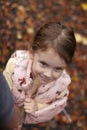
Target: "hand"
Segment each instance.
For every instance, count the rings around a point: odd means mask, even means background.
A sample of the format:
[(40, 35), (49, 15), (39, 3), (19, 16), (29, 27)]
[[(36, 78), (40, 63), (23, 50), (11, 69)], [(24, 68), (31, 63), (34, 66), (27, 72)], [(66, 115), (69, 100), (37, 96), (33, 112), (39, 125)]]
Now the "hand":
[(22, 129), (22, 125), (20, 124), (19, 126), (13, 129), (14, 130), (21, 130)]
[(30, 113), (34, 112), (38, 110), (37, 104), (35, 100), (28, 98), (26, 98), (24, 104), (24, 109), (26, 113)]

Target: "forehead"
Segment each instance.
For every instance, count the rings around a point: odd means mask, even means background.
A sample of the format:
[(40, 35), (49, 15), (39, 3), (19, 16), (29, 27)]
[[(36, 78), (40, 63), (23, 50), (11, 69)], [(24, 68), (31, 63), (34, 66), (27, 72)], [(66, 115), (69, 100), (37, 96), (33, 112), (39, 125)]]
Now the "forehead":
[(36, 52), (36, 56), (38, 60), (41, 60), (47, 63), (48, 64), (49, 64), (53, 66), (65, 66), (66, 64), (63, 58), (61, 58), (59, 54), (54, 51), (56, 50), (49, 48), (51, 49), (45, 50), (47, 51), (42, 51), (40, 50)]

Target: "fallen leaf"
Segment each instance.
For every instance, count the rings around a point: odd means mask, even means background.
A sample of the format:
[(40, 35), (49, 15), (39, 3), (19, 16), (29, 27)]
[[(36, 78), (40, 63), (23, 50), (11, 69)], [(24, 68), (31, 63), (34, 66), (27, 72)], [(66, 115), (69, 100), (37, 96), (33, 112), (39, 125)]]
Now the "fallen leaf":
[(82, 3), (81, 5), (83, 10), (87, 11), (87, 3)]

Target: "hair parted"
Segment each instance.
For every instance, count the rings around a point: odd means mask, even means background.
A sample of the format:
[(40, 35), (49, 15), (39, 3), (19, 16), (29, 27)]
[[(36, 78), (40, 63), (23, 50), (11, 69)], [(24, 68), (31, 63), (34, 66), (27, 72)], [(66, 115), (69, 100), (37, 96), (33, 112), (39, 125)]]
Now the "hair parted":
[(37, 51), (40, 50), (44, 51), (48, 49), (48, 48), (52, 48), (66, 61), (67, 65), (71, 60), (74, 54), (76, 47), (76, 40), (75, 38), (73, 29), (70, 27), (68, 27), (58, 22), (49, 22), (45, 24), (36, 32), (36, 34), (34, 38), (34, 42), (33, 40), (32, 47), (33, 51)]

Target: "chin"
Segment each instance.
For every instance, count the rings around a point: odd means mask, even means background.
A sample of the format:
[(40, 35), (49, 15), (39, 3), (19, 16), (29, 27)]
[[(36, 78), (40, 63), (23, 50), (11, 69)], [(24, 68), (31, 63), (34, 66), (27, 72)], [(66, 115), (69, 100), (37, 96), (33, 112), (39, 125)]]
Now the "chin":
[(49, 82), (41, 81), (40, 83), (44, 85), (46, 85), (47, 84), (51, 82)]
[(49, 83), (41, 80), (41, 82), (39, 79), (40, 84), (42, 84), (47, 85), (45, 84)]

